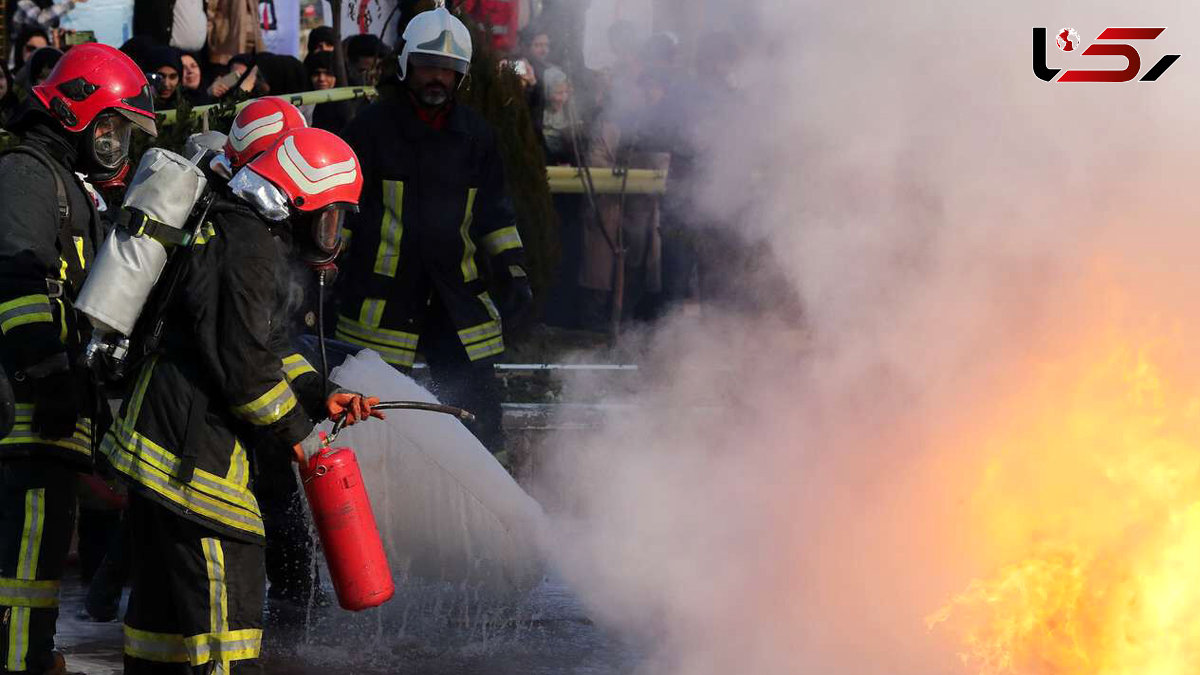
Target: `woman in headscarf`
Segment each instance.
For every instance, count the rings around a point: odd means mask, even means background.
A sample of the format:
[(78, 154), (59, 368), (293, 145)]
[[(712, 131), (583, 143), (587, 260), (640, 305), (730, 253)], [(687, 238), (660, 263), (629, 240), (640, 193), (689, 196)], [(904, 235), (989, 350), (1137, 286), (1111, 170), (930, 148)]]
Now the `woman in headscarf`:
[(50, 46), (50, 36), (48, 31), (38, 26), (26, 26), (19, 31), (13, 42), (13, 52), (11, 72), (15, 74), (22, 68), (27, 60), (39, 49)]
[(156, 46), (147, 53), (144, 67), (148, 73), (158, 76), (155, 85), (155, 108), (162, 110), (172, 109), (177, 107), (178, 102), (177, 98), (184, 69), (179, 51), (169, 46)]

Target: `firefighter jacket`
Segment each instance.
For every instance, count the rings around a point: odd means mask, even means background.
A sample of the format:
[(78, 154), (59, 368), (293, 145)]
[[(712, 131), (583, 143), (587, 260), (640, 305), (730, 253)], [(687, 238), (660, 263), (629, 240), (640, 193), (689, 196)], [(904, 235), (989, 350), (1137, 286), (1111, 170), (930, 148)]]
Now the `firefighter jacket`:
[(471, 362), (499, 356), (504, 350), (501, 321), (476, 254), (481, 250), (490, 256), (491, 267), (501, 275), (524, 276), (524, 252), (506, 187), (495, 133), (477, 113), (462, 105), (454, 106), (440, 131), (421, 120), (407, 97), (379, 101), (364, 108), (342, 134), (359, 157), (365, 178), (359, 213), (348, 220), (348, 252), (340, 262), (345, 274), (338, 287), (337, 338), (377, 351), (388, 363), (405, 368), (412, 365), (429, 303), (442, 301)]
[(219, 199), (212, 205), (203, 235), (184, 258), (180, 280), (168, 306), (162, 347), (142, 365), (100, 450), (110, 465), (134, 484), (134, 489), (168, 508), (219, 533), (250, 543), (261, 543), (265, 535), (260, 510), (251, 490), (249, 447), (284, 453), (311, 433), (313, 420), (324, 416), (321, 379), (303, 357), (291, 350), (286, 329), (290, 270), (282, 243), (268, 229), (268, 225), (242, 203)]
[(20, 145), (38, 152), (37, 156), (13, 150), (0, 157), (0, 362), (13, 385), (16, 407), (16, 424), (8, 435), (0, 439), (0, 457), (23, 456), (59, 457), (86, 469), (91, 466), (92, 431), (90, 418), (81, 413), (74, 435), (51, 439), (33, 433), (33, 391), (29, 381), (44, 376), (68, 371), (81, 355), (87, 321), (78, 317), (72, 305), (103, 232), (94, 202), (70, 167), (75, 164), (75, 149), (47, 126), (31, 127)]

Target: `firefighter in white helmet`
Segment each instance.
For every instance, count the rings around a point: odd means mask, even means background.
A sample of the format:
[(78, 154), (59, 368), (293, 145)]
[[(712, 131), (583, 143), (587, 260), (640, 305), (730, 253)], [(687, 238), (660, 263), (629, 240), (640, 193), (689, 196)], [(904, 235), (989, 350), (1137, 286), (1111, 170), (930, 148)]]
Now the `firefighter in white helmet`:
[[(419, 349), (429, 366), (434, 392), (444, 402), (471, 410), (478, 418), (471, 431), (495, 454), (503, 453), (500, 400), (493, 365), (504, 349), (502, 319), (512, 322), (529, 307), (532, 295), (525, 271), (524, 252), (506, 187), (495, 133), (479, 114), (454, 99), (469, 70), (473, 50), (468, 29), (443, 6), (417, 15), (407, 26), (398, 65), (399, 81), (385, 87), (380, 100), (364, 108), (342, 134), (363, 162), (364, 190), (359, 213), (347, 220), (352, 236), (338, 286), (339, 314), (336, 333), (341, 340), (372, 349), (397, 368), (410, 368)], [(486, 265), (476, 254), (490, 257)]]

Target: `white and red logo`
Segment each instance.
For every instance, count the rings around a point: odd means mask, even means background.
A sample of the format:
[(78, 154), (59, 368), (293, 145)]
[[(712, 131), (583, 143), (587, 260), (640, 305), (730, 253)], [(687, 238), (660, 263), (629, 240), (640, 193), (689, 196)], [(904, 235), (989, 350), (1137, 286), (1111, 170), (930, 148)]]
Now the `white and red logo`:
[(239, 153), (245, 150), (249, 145), (258, 140), (268, 136), (280, 133), (284, 130), (284, 117), (283, 112), (276, 112), (247, 122), (245, 126), (241, 126), (235, 121), (230, 131), (229, 140), (232, 147)]
[(287, 136), (277, 150), (276, 158), (280, 166), (292, 181), (306, 194), (315, 195), (343, 185), (354, 183), (358, 177), (357, 162), (353, 158), (323, 167), (314, 167), (308, 163), (296, 146), (294, 136)]

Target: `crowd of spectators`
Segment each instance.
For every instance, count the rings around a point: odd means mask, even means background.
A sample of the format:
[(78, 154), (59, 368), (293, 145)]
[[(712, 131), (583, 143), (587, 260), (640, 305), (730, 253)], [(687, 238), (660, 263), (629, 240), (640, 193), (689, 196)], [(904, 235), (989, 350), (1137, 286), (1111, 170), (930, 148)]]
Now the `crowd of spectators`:
[[(605, 69), (590, 69), (560, 42), (554, 30), (534, 16), (515, 40), (503, 42), (502, 64), (521, 77), (536, 136), (541, 141), (548, 166), (588, 167), (596, 172), (648, 167), (669, 170), (667, 195), (557, 195), (554, 200), (561, 227), (562, 259), (545, 311), (546, 321), (563, 326), (607, 331), (615, 305), (621, 308), (622, 319), (654, 318), (705, 287), (705, 258), (696, 231), (718, 229), (690, 210), (698, 136), (705, 123), (699, 115), (721, 108), (720, 99), (733, 95), (724, 76), (733, 60), (728, 49), (712, 59), (711, 45), (726, 42), (719, 35), (702, 38), (686, 59), (676, 36), (661, 32), (639, 41), (636, 27), (618, 20), (607, 32), (614, 61)], [(326, 25), (310, 30), (302, 50), (303, 58), (265, 52), (262, 32), (251, 0), (136, 0), (133, 19), (134, 37), (120, 47), (149, 74), (160, 110), (220, 102), (238, 89), (251, 96), (325, 90), (342, 86), (376, 84), (389, 49), (375, 34), (352, 35), (343, 41), (344, 70), (340, 77), (335, 64), (335, 33)], [(80, 37), (58, 24), (81, 0), (18, 0), (9, 27), (11, 49), (0, 89), (0, 126), (49, 72), (61, 54)], [(347, 101), (305, 105), (300, 108), (311, 125), (337, 133), (352, 119), (360, 103)], [(613, 272), (618, 260), (624, 267), (622, 276)]]

